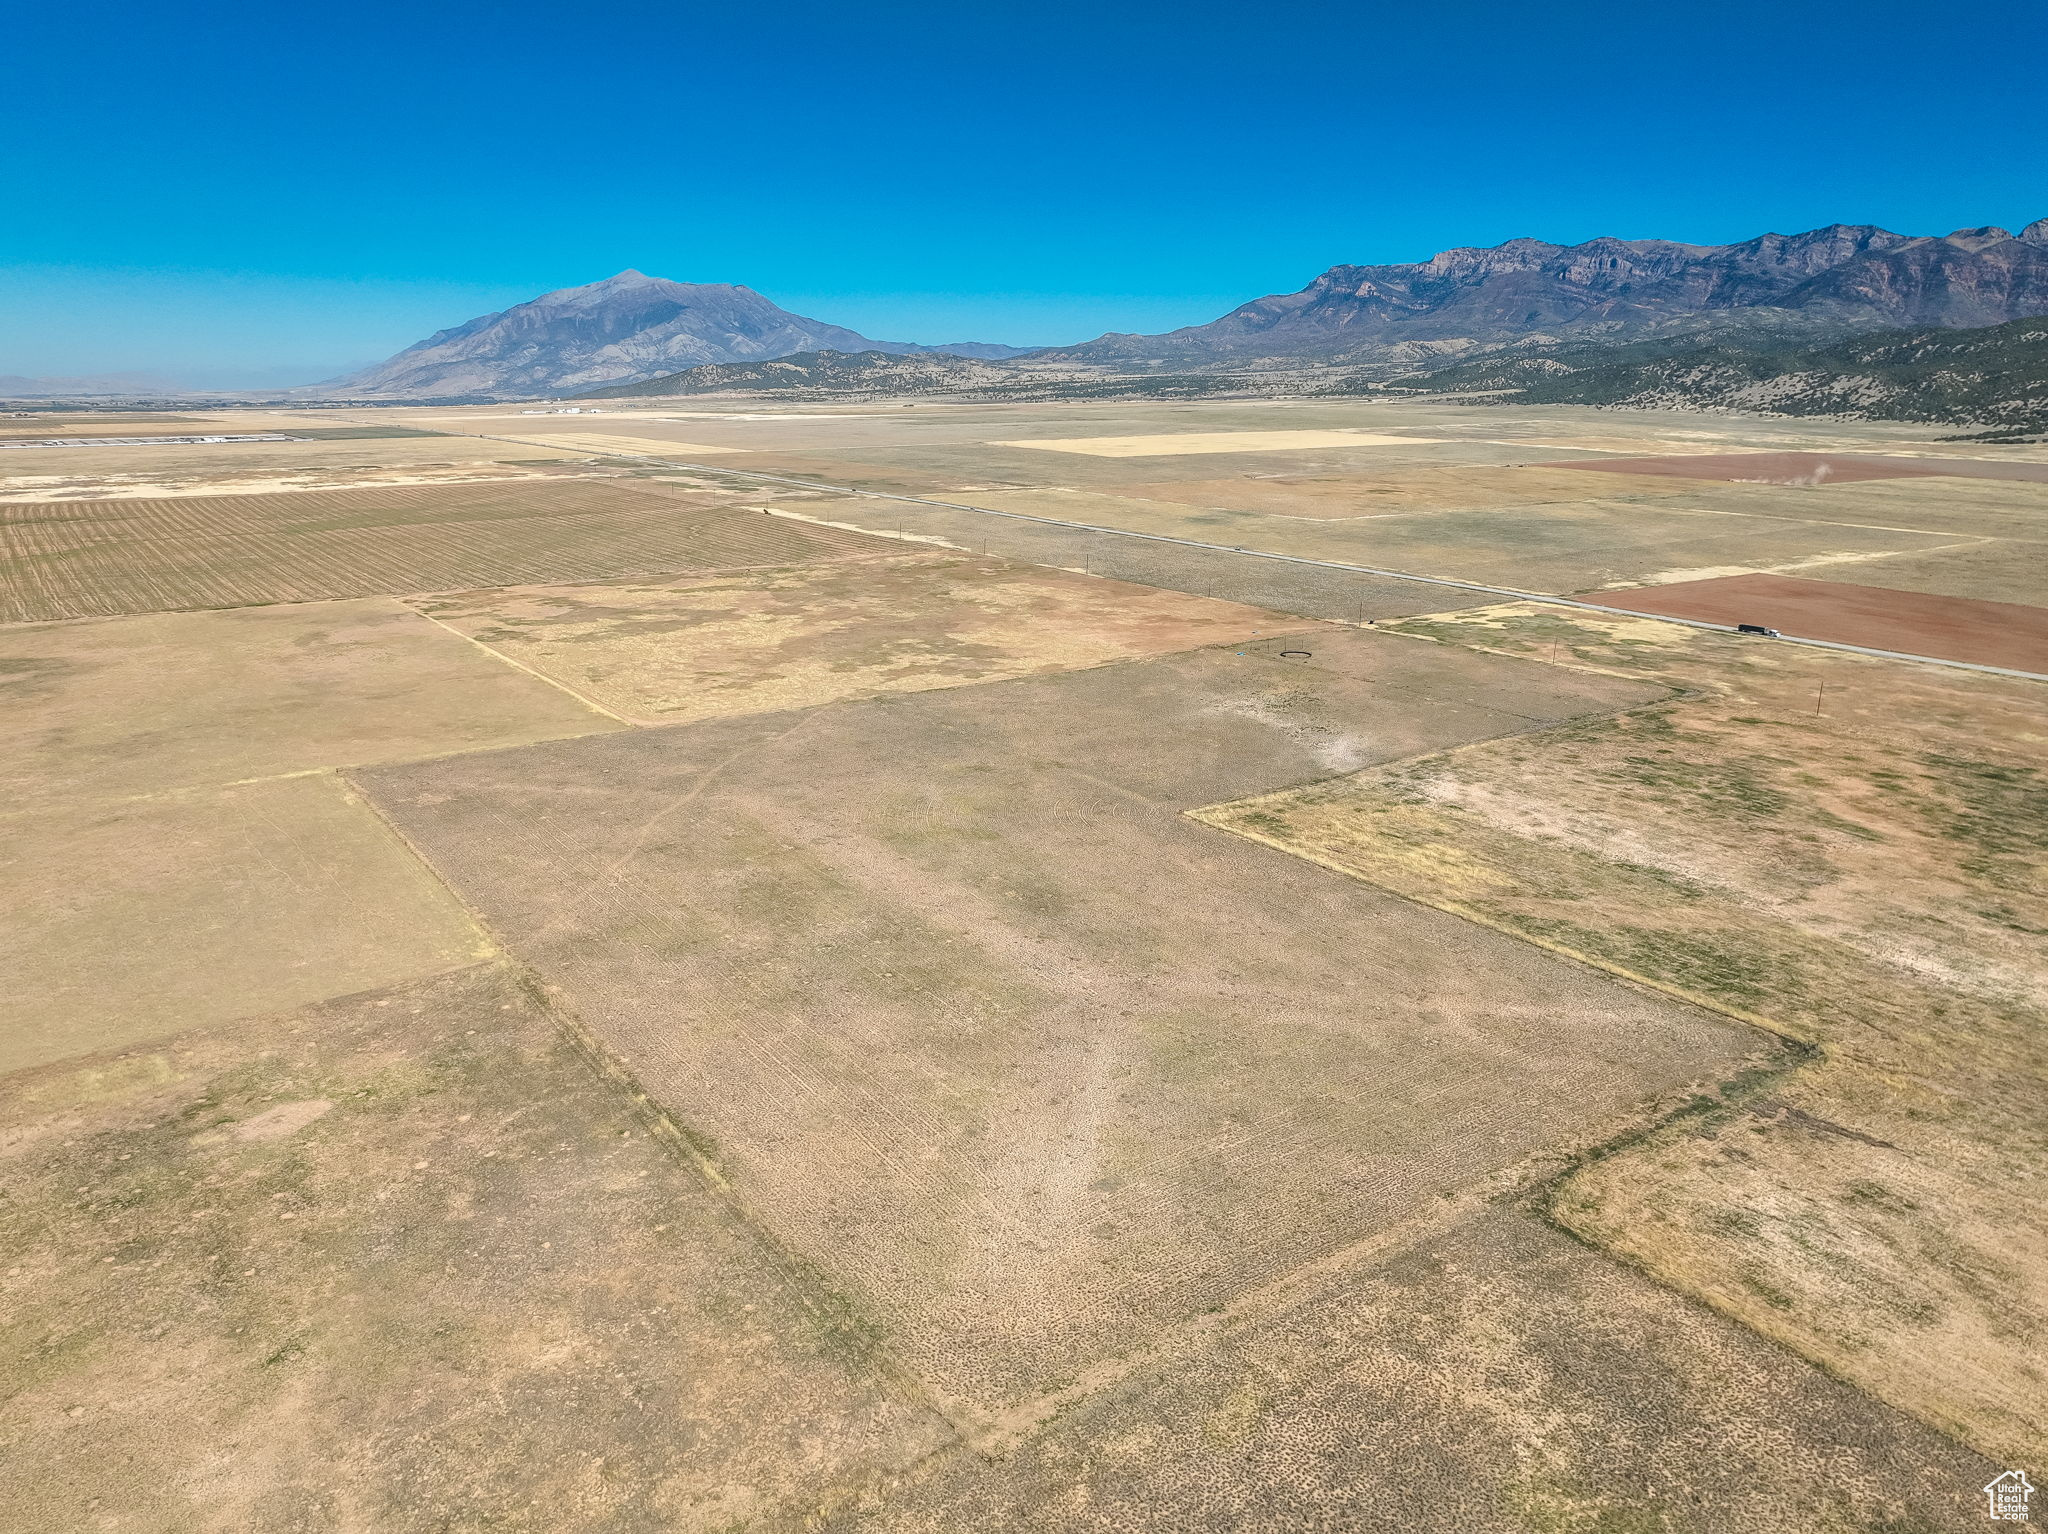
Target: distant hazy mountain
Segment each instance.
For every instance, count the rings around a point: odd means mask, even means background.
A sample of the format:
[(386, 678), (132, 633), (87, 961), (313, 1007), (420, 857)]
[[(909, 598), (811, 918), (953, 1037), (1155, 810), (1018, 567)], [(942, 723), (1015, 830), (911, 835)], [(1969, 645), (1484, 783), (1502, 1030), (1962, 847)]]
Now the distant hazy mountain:
[(987, 362), (958, 355), (927, 354), (911, 356), (869, 350), (848, 354), (828, 350), (808, 352), (757, 363), (706, 364), (644, 381), (590, 391), (576, 397), (591, 400), (670, 396), (731, 391), (818, 390), (903, 394), (1007, 383), (1014, 375)]
[(141, 373), (121, 373), (73, 377), (30, 377), (0, 373), (0, 398), (33, 398), (158, 396), (185, 392), (187, 386), (161, 376)]
[(2030, 318), (1978, 329), (1930, 328), (1872, 333), (1822, 346), (1747, 345), (1697, 338), (1551, 348), (1539, 353), (1500, 354), (1454, 365), (1412, 380), (1418, 386), (1450, 392), (1512, 390), (1502, 402), (1591, 404), (1635, 408), (1721, 408), (1795, 415), (1820, 415), (1991, 426), (2015, 434), (2048, 432), (2048, 318)]
[(1568, 247), (1523, 238), (1489, 249), (1453, 249), (1419, 264), (1333, 267), (1300, 292), (1257, 299), (1212, 322), (1157, 336), (1111, 335), (1083, 345), (1037, 352), (1034, 358), (1122, 366), (1243, 366), (1265, 358), (1404, 365), (1479, 349), (1596, 336), (1628, 336), (1716, 323), (1815, 335), (1898, 325), (1977, 327), (2048, 312), (2048, 218), (2015, 235), (1998, 228), (1960, 230), (1943, 237), (1910, 237), (1870, 226), (1836, 225), (1794, 236), (1771, 234), (1726, 247), (1603, 238)]
[(824, 349), (914, 354), (936, 352), (981, 357), (1015, 355), (1020, 349), (985, 342), (932, 347), (870, 340), (848, 329), (792, 314), (743, 285), (677, 283), (628, 271), (599, 283), (557, 291), (437, 334), (376, 366), (318, 387), (324, 392), (410, 398), (452, 396), (516, 397), (573, 392), (659, 376), (698, 364), (744, 362)]

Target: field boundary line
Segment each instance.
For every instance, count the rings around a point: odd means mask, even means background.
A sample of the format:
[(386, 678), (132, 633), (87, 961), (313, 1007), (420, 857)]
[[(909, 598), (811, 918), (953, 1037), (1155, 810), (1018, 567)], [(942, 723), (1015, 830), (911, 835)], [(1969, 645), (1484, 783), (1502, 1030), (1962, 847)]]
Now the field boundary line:
[(565, 693), (600, 714), (630, 728), (643, 728), (639, 722), (618, 713), (558, 679), (549, 676), (499, 651), (399, 598), (392, 598), (399, 606), (500, 661)]
[[(1176, 545), (1212, 552), (1337, 570), (1485, 594), (1505, 598), (1671, 623), (1728, 633), (1737, 632), (1735, 625), (1665, 615), (1647, 614), (1563, 596), (1357, 564), (1200, 541), (903, 494), (800, 480), (768, 473), (661, 457), (655, 454), (620, 454), (603, 456), (634, 458), (698, 472), (732, 475), (813, 490), (963, 511), (1089, 533)], [(2048, 682), (2048, 674), (1781, 633), (1779, 641), (1867, 655)], [(493, 438), (518, 443), (514, 438)]]
[[(1458, 901), (1438, 899), (1403, 891), (1330, 858), (1254, 830), (1209, 817), (1215, 812), (1299, 791), (1292, 789), (1181, 811), (1186, 818), (1301, 859), (1411, 903), (1454, 916), (1617, 977), (1727, 1017), (1794, 1044), (1818, 1047), (1783, 1023), (1665, 981), (1661, 981), (1545, 937), (1531, 934)], [(1470, 746), (1492, 744), (1483, 740)]]
[[(1607, 1261), (1635, 1273), (1682, 1300), (1737, 1327), (1851, 1389), (1878, 1400), (1965, 1444), (1975, 1446), (1963, 1427), (1877, 1393), (1868, 1385), (1844, 1373), (1834, 1362), (1763, 1331), (1704, 1286), (1694, 1286), (1630, 1253), (1616, 1249), (1574, 1224), (1562, 1206), (1563, 1196), (1576, 1174), (1670, 1134), (1697, 1134), (1733, 1112), (1757, 1110), (1756, 1102), (1828, 1060), (1827, 1046), (1772, 1018), (1635, 972), (1623, 966), (1503, 923), (1457, 901), (1434, 899), (1400, 890), (1318, 854), (1280, 842), (1260, 832), (1204, 818), (1201, 810), (1183, 812), (1201, 823), (1316, 864), (1390, 896), (1463, 919), (1637, 985), (1663, 993), (1760, 1030), (1780, 1047), (1779, 1057), (1742, 1066), (1723, 1078), (1713, 1094), (1697, 1093), (1674, 1106), (1649, 1113), (1632, 1127), (1571, 1153), (1554, 1173), (1524, 1190), (1521, 1203), (1545, 1225)], [(1203, 808), (1218, 811), (1242, 800)]]
[(343, 802), (362, 811), (400, 851), (417, 865), (463, 916), (475, 936), (479, 951), (469, 963), (501, 961), (507, 957), (505, 946), (481, 915), (444, 874), (349, 776), (345, 769), (329, 767), (313, 773), (293, 774), (289, 776), (322, 776), (331, 780)]
[[(910, 1474), (925, 1462), (974, 1443), (976, 1430), (958, 1406), (897, 1355), (886, 1329), (820, 1265), (787, 1244), (752, 1214), (703, 1137), (693, 1132), (645, 1088), (631, 1068), (536, 970), (507, 949), (505, 958), (523, 987), (597, 1076), (613, 1089), (655, 1138), (702, 1183), (789, 1286), (795, 1304), (812, 1315), (824, 1331), (848, 1349), (885, 1390), (931, 1411), (947, 1425), (955, 1441), (937, 1446), (921, 1460), (896, 1474)], [(858, 1495), (857, 1487), (840, 1494)]]
[(813, 1314), (828, 1333), (843, 1342), (889, 1388), (930, 1409), (949, 1426), (957, 1442), (932, 1451), (938, 1454), (969, 1440), (971, 1433), (952, 1404), (895, 1355), (884, 1329), (828, 1278), (826, 1271), (785, 1244), (751, 1214), (701, 1136), (696, 1135), (646, 1090), (630, 1067), (570, 1006), (559, 989), (551, 985), (474, 907), (441, 869), (343, 769), (331, 770), (346, 797), (363, 805), (384, 829), (454, 899), (487, 944), (487, 952), (471, 963), (501, 963), (594, 1072), (623, 1098), (630, 1111), (646, 1125), (653, 1137), (698, 1178), (789, 1285), (796, 1304)]
[(1272, 1319), (1329, 1291), (1339, 1279), (1416, 1245), (1459, 1224), (1529, 1181), (1525, 1167), (1570, 1153), (1546, 1149), (1484, 1177), (1391, 1226), (1353, 1240), (1238, 1292), (1218, 1307), (1166, 1325), (1122, 1354), (1081, 1367), (1071, 1383), (986, 1415), (963, 1436), (967, 1447), (979, 1453), (999, 1456), (1060, 1415), (1150, 1369), (1162, 1368), (1198, 1349), (1232, 1325)]
[[(1781, 574), (1824, 566), (1868, 562), (1890, 558), (1917, 556), (1965, 548), (1973, 548), (2003, 540), (1989, 536), (1971, 536), (1960, 541), (1916, 548), (1818, 555), (1764, 568), (1751, 573)], [(1627, 588), (1655, 590), (1655, 586)]]

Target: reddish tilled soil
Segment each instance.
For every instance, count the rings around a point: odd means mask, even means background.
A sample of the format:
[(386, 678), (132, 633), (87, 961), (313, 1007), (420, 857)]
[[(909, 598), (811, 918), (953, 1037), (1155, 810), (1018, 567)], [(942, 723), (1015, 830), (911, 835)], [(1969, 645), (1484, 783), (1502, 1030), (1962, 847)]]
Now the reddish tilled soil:
[(1775, 628), (1788, 635), (2048, 674), (2048, 608), (1934, 595), (1837, 582), (1754, 574), (1641, 588), (1584, 593), (1589, 600), (1630, 611), (1731, 624), (1752, 623)]

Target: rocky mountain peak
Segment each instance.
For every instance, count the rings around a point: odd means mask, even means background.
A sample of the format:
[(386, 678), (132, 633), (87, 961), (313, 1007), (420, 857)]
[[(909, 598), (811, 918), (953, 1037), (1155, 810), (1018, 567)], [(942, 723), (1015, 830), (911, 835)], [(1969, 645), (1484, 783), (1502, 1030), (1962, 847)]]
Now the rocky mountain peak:
[(1983, 226), (1976, 228), (1955, 229), (1943, 238), (1949, 241), (1973, 249), (2013, 238), (2012, 232), (1997, 226)]

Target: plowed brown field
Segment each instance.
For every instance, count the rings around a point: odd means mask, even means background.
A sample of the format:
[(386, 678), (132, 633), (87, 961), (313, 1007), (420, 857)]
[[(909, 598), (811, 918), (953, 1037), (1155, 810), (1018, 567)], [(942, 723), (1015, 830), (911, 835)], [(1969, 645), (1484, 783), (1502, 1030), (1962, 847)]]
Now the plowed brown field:
[(1729, 624), (1750, 623), (1778, 629), (1788, 635), (2048, 674), (2048, 607), (1941, 596), (1833, 581), (1807, 580), (1768, 574), (1752, 574), (1635, 589), (1607, 590), (1591, 594), (1600, 604), (1637, 612)]

